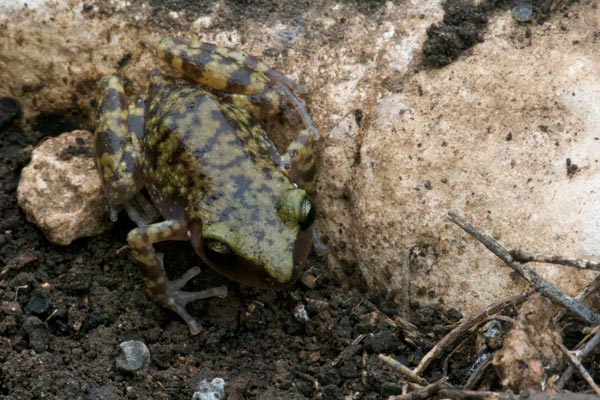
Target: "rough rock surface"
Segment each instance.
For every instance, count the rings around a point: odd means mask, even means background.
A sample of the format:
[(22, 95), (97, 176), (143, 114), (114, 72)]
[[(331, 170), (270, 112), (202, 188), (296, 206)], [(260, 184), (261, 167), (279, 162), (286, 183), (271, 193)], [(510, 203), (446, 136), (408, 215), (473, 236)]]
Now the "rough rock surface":
[(110, 226), (106, 211), (106, 204), (92, 155), (92, 136), (90, 132), (80, 130), (66, 133), (58, 137), (45, 140), (32, 152), (31, 162), (22, 171), (17, 193), (19, 205), (23, 208), (29, 220), (39, 226), (49, 241), (56, 244), (67, 245), (77, 238), (98, 235)]
[(515, 324), (506, 337), (503, 348), (494, 354), (493, 363), (501, 379), (501, 383), (505, 390), (509, 389), (517, 392), (521, 390), (546, 390), (542, 386), (543, 382), (548, 382), (548, 378), (557, 371), (560, 371), (565, 362), (563, 354), (556, 343), (561, 343), (560, 334), (552, 327), (553, 307), (549, 300), (537, 295), (529, 300), (521, 306), (518, 317)]
[[(35, 111), (43, 110), (53, 116), (65, 110), (72, 119), (88, 127), (91, 121), (95, 81), (106, 73), (118, 73), (130, 98), (142, 89), (148, 69), (162, 67), (153, 55), (153, 46), (167, 33), (242, 48), (307, 86), (310, 92), (302, 97), (323, 136), (317, 201), (320, 212), (318, 230), (330, 249), (329, 262), (345, 281), (347, 274), (372, 288), (382, 288), (396, 299), (409, 297), (417, 302), (446, 304), (468, 312), (525, 289), (525, 284), (446, 219), (450, 208), (502, 241), (508, 247), (522, 247), (549, 253), (594, 259), (600, 252), (598, 237), (600, 226), (598, 187), (600, 143), (596, 126), (600, 125), (600, 55), (596, 50), (600, 26), (596, 2), (585, 1), (556, 6), (544, 23), (518, 23), (508, 8), (490, 12), (479, 42), (442, 69), (425, 68), (421, 50), (427, 36), (427, 28), (443, 19), (441, 1), (337, 2), (278, 4), (273, 13), (224, 0), (196, 7), (183, 1), (166, 8), (162, 3), (66, 0), (41, 2), (40, 8), (3, 10), (7, 16), (0, 34), (0, 68), (8, 73), (0, 83), (0, 94), (17, 98), (22, 103), (25, 120), (35, 125)], [(595, 274), (548, 266), (535, 266), (541, 274), (572, 294), (578, 292)], [(406, 249), (412, 252), (410, 287), (402, 284), (401, 255)]]

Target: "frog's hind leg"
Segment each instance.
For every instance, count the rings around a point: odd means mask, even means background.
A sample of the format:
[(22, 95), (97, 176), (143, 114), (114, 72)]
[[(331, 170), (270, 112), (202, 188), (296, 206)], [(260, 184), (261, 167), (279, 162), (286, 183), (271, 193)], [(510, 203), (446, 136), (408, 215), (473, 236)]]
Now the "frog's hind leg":
[(306, 93), (307, 89), (254, 57), (242, 51), (203, 42), (170, 37), (165, 37), (157, 47), (158, 57), (162, 59), (189, 78), (201, 84), (223, 93), (230, 97), (233, 103), (248, 110), (257, 118), (263, 118), (278, 112), (288, 104), (292, 105), (297, 111), (305, 126), (313, 135), (316, 140), (319, 135), (304, 105), (293, 92)]
[(117, 77), (109, 76), (102, 79), (99, 84), (99, 90), (97, 114), (95, 124), (95, 146), (96, 162), (103, 186), (105, 195), (108, 200), (111, 220), (116, 221), (118, 208), (126, 203), (140, 191), (144, 184), (141, 169), (141, 143), (143, 132), (144, 102), (140, 99), (130, 105), (128, 110), (125, 105), (125, 96), (123, 88)]
[(151, 299), (159, 302), (164, 306), (178, 314), (188, 325), (190, 332), (194, 335), (200, 333), (200, 327), (196, 320), (186, 311), (185, 307), (189, 302), (210, 297), (225, 297), (227, 293), (227, 288), (223, 286), (195, 292), (186, 292), (181, 290), (189, 280), (200, 273), (200, 268), (196, 267), (189, 270), (179, 279), (171, 281), (167, 278), (164, 268), (162, 254), (154, 252), (153, 243), (169, 240), (188, 240), (187, 227), (181, 222), (174, 220), (167, 220), (144, 227), (138, 227), (129, 233), (127, 239), (132, 249), (134, 258), (137, 263), (146, 287), (147, 294)]

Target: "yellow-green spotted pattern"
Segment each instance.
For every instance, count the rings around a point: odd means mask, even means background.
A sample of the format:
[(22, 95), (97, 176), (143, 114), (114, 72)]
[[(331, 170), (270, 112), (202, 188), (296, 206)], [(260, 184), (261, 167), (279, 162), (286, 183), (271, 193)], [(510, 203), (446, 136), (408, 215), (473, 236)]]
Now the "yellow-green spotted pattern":
[(139, 138), (135, 135), (130, 135), (128, 131), (128, 123), (129, 117), (133, 122), (136, 118), (142, 118), (143, 110), (138, 103), (133, 103), (129, 108), (129, 112), (124, 108), (125, 98), (123, 87), (115, 76), (109, 76), (102, 79), (99, 84), (99, 102), (95, 127), (95, 131), (104, 133), (95, 137), (96, 161), (102, 182), (105, 189), (105, 193), (110, 203), (114, 205), (122, 204), (141, 189), (141, 178), (139, 169), (138, 160), (135, 156), (140, 153), (140, 145)]
[[(293, 252), (299, 224), (284, 224), (277, 215), (275, 205), (280, 194), (295, 187), (272, 158), (275, 149), (260, 126), (252, 122), (248, 112), (221, 101), (210, 93), (181, 81), (169, 81), (154, 72), (149, 79), (148, 96), (151, 100), (146, 114), (146, 135), (143, 150), (143, 169), (148, 189), (164, 218), (184, 218), (203, 221), (203, 236), (221, 240), (236, 251), (238, 257), (263, 267), (281, 285), (293, 278), (294, 268)], [(229, 277), (235, 268), (223, 265), (223, 273)], [(239, 275), (230, 278), (239, 280)]]
[[(162, 256), (154, 251), (153, 243), (169, 240), (189, 240), (197, 254), (210, 266), (231, 279), (256, 286), (274, 288), (287, 286), (295, 281), (311, 247), (312, 231), (310, 227), (315, 214), (306, 192), (314, 188), (315, 171), (311, 145), (318, 134), (302, 103), (290, 91), (304, 91), (303, 87), (244, 52), (193, 41), (165, 38), (158, 47), (158, 56), (184, 74), (187, 79), (165, 77), (157, 71), (149, 72), (145, 94), (126, 108), (123, 88), (116, 77), (110, 76), (100, 81), (96, 125), (96, 162), (110, 206), (112, 217), (116, 218), (117, 208), (123, 205), (139, 227), (129, 232), (128, 239), (149, 296), (176, 312), (188, 325), (193, 334), (199, 333), (199, 326), (184, 308), (188, 302), (212, 296), (224, 296), (225, 287), (190, 293), (181, 290), (187, 281), (199, 272), (193, 268), (176, 281), (168, 280), (164, 270)], [(275, 114), (290, 101), (302, 117), (305, 127), (282, 157), (255, 119)], [(153, 204), (164, 219), (160, 222), (146, 221), (133, 206), (145, 187)]]
[(241, 51), (220, 47), (210, 44), (197, 41), (189, 41), (177, 38), (167, 37), (161, 41), (157, 47), (158, 57), (164, 60), (177, 70), (201, 84), (222, 92), (248, 95), (261, 93), (269, 88), (270, 82), (266, 74), (270, 68), (256, 59)]

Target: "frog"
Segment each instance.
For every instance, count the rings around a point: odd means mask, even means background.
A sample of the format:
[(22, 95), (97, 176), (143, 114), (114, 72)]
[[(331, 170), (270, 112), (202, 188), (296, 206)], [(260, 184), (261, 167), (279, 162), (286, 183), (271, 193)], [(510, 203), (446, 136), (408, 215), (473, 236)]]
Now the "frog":
[[(231, 280), (258, 288), (277, 289), (289, 287), (297, 280), (311, 250), (316, 209), (313, 201), (316, 175), (314, 145), (319, 135), (305, 106), (294, 93), (306, 94), (306, 88), (246, 52), (205, 42), (167, 36), (156, 47), (157, 56), (175, 71), (167, 74), (154, 69), (148, 73), (144, 92), (128, 104), (124, 88), (116, 75), (103, 76), (98, 85), (94, 140), (95, 158), (111, 220), (116, 221), (122, 209), (137, 226), (127, 234), (127, 241), (142, 278), (147, 296), (177, 314), (187, 324), (191, 335), (201, 333), (200, 323), (185, 309), (189, 303), (197, 300), (227, 295), (227, 286), (221, 286), (198, 291), (185, 291), (184, 286), (201, 271), (199, 267), (192, 267), (175, 280), (167, 278), (162, 254), (156, 251), (154, 244), (165, 241), (188, 241), (203, 263)], [(286, 111), (297, 114), (302, 128), (284, 151), (280, 153), (260, 123)]]

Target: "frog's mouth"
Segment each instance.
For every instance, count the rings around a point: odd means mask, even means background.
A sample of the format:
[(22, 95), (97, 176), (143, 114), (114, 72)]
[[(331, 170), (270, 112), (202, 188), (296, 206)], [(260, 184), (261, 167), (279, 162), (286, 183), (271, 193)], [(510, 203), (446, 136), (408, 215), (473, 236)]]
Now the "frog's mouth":
[(219, 254), (213, 251), (206, 245), (206, 241), (202, 237), (202, 225), (201, 221), (192, 221), (188, 226), (190, 234), (190, 241), (195, 251), (202, 260), (212, 269), (230, 279), (237, 282), (259, 288), (266, 289), (279, 289), (288, 287), (294, 283), (298, 278), (312, 245), (312, 229), (301, 230), (296, 241), (293, 256), (293, 264), (292, 273), (282, 281), (278, 280), (269, 274), (262, 265), (258, 265), (240, 257), (234, 253), (228, 254)]

